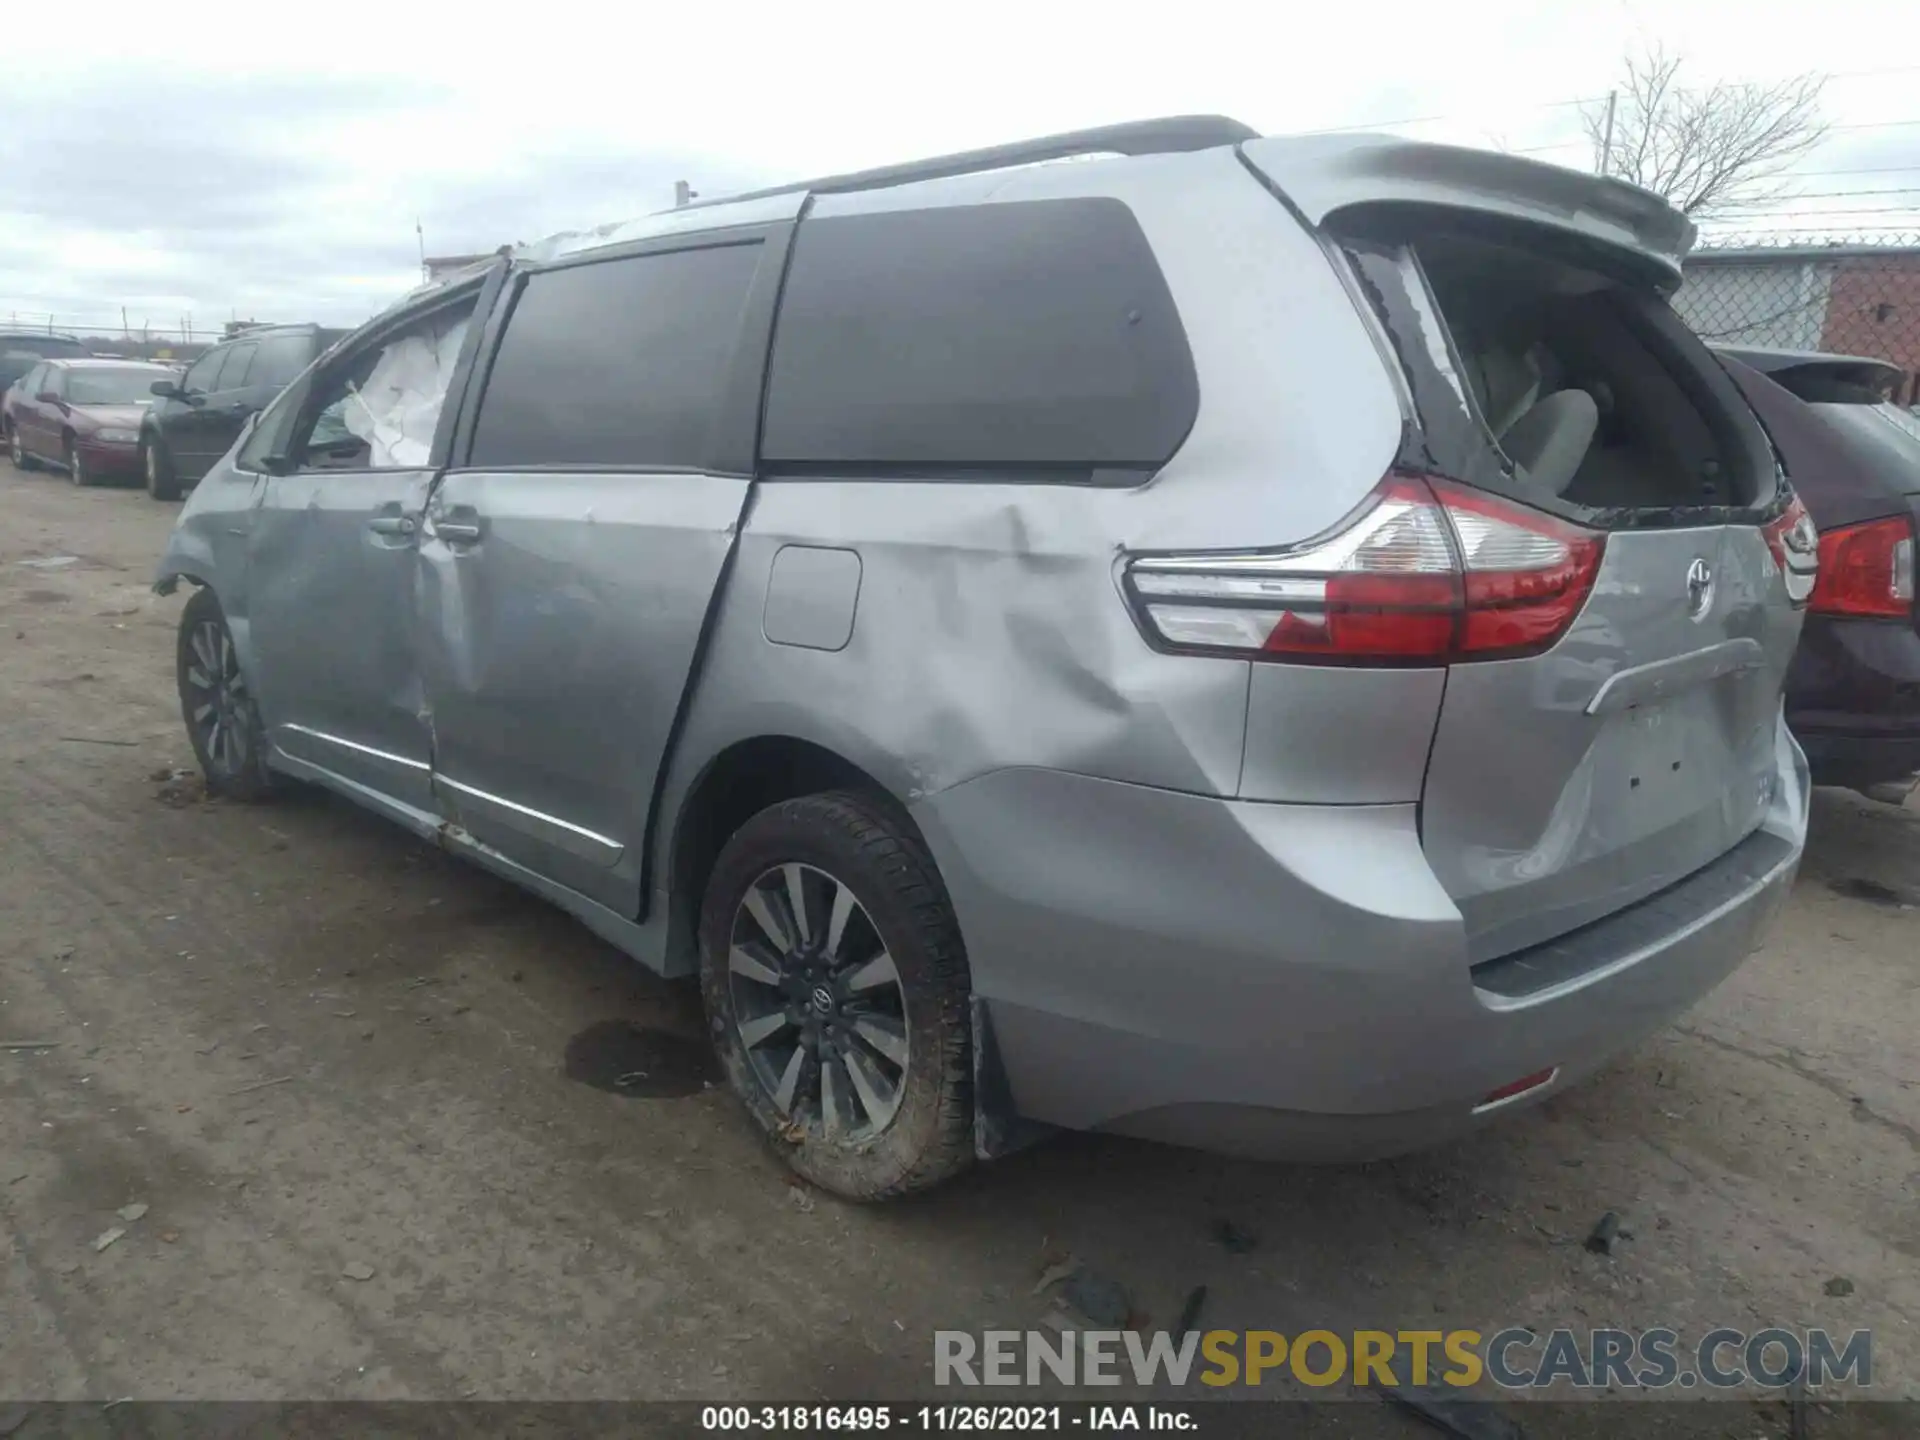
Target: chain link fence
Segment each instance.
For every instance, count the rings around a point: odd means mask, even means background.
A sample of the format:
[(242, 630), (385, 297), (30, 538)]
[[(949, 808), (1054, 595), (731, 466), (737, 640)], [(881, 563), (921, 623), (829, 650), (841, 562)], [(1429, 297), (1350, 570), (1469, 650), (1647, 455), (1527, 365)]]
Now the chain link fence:
[(1710, 343), (1852, 355), (1882, 360), (1898, 366), (1907, 376), (1895, 398), (1908, 405), (1920, 403), (1920, 235), (1899, 234), (1844, 241), (1802, 241), (1783, 236), (1702, 245), (1685, 262), (1683, 286), (1673, 299), (1679, 314)]

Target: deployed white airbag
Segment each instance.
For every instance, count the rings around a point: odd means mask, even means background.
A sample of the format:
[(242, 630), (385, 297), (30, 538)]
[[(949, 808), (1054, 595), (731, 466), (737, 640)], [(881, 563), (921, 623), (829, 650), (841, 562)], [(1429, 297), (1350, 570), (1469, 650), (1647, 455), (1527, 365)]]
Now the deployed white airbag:
[(349, 431), (368, 445), (372, 467), (421, 467), (428, 463), (434, 432), (443, 406), (468, 322), (465, 316), (436, 331), (411, 334), (385, 348), (363, 386), (349, 395), (343, 410), (343, 422)]

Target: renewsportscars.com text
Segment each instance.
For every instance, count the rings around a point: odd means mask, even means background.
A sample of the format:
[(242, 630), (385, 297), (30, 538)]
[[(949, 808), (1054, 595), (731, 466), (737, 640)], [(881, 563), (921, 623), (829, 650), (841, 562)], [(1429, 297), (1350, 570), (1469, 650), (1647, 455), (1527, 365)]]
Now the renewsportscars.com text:
[(1267, 1383), (1446, 1386), (1469, 1388), (1485, 1380), (1504, 1389), (1667, 1389), (1850, 1385), (1862, 1388), (1872, 1385), (1872, 1333), (1861, 1329), (1839, 1337), (1823, 1329), (1712, 1330), (1688, 1344), (1672, 1328), (1538, 1331), (1512, 1326), (1487, 1335), (1475, 1330), (1306, 1331), (1291, 1335), (1263, 1330), (1186, 1333), (1118, 1331), (936, 1331), (934, 1338), (935, 1384), (946, 1386), (1088, 1385), (1257, 1386)]

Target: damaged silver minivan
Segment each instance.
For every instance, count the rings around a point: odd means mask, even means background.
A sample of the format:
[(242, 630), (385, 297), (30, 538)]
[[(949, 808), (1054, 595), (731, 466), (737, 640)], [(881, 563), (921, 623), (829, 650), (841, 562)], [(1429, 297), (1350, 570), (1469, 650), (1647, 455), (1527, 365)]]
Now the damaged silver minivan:
[(712, 202), (528, 248), (407, 300), (322, 357), (193, 492), (158, 571), (161, 589), (190, 581), (177, 654), (183, 715), (213, 790), (254, 799), (288, 776), (325, 785), (548, 898), (664, 976), (700, 976), (712, 1038), (753, 1122), (803, 1176), (845, 1195), (875, 1199), (925, 1187), (1048, 1126), (1095, 1128), (1259, 1155), (1339, 1160), (1427, 1145), (1571, 1083), (1671, 1018), (1741, 963), (1791, 884), (1806, 833), (1807, 770), (1781, 719), (1781, 686), (1817, 561), (1816, 537), (1739, 391), (1665, 305), (1692, 227), (1657, 199), (1625, 185), (1505, 156), (1375, 137), (1269, 138), (1204, 116), (1128, 125)]

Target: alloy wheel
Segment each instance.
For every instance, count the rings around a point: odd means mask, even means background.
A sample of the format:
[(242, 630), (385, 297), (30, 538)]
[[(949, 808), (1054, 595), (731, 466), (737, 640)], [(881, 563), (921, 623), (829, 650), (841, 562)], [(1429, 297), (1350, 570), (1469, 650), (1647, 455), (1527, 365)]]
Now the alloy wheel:
[(733, 917), (728, 966), (732, 1009), (742, 1049), (758, 1082), (784, 1118), (814, 1134), (835, 1142), (858, 1142), (883, 1131), (900, 1107), (911, 1057), (904, 992), (896, 965), (865, 907), (847, 884), (813, 866), (789, 862), (765, 871), (749, 886)]
[(194, 628), (189, 641), (193, 659), (186, 669), (185, 680), (191, 696), (187, 714), (205, 757), (228, 775), (239, 775), (248, 762), (251, 743), (251, 703), (230, 637), (223, 624), (205, 620)]

